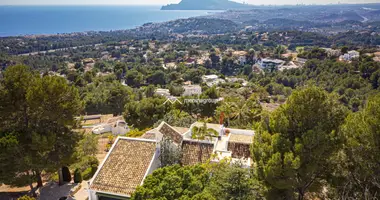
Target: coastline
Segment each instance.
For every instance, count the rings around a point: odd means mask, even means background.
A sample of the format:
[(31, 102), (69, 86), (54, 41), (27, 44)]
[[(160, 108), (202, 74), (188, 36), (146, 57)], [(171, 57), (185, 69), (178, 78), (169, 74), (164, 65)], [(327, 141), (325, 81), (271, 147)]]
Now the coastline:
[[(148, 23), (161, 23), (181, 19), (196, 17), (206, 16), (216, 12), (209, 10), (188, 10), (184, 11), (172, 10), (161, 10), (161, 6), (154, 5), (152, 6), (99, 6), (90, 5), (91, 6), (4, 6), (0, 6), (0, 38), (19, 37), (36, 37), (59, 36), (67, 36), (79, 34), (84, 34), (92, 32), (126, 31), (140, 27)], [(11, 18), (6, 16), (18, 16)]]

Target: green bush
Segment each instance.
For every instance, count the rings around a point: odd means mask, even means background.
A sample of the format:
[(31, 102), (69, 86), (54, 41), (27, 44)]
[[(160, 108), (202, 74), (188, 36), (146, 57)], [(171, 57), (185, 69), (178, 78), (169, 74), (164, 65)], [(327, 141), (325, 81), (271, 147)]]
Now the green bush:
[(57, 172), (56, 172), (51, 176), (50, 180), (53, 181), (58, 182), (59, 180), (59, 176)]
[(82, 181), (82, 175), (79, 169), (76, 169), (74, 173), (74, 183), (81, 183)]
[(93, 176), (96, 172), (98, 168), (98, 165), (97, 164), (93, 164), (91, 167), (92, 171), (92, 174)]
[(82, 174), (83, 180), (87, 180), (91, 179), (96, 172), (98, 167), (98, 165), (97, 164), (93, 164), (93, 165), (85, 170)]
[(66, 182), (71, 182), (72, 178), (71, 179), (71, 174), (68, 167), (63, 167), (62, 170), (63, 181)]
[(83, 180), (88, 180), (92, 178), (92, 168), (90, 167), (86, 169), (82, 174)]
[(23, 196), (17, 199), (18, 200), (37, 200), (33, 197), (31, 197), (26, 195), (24, 196)]

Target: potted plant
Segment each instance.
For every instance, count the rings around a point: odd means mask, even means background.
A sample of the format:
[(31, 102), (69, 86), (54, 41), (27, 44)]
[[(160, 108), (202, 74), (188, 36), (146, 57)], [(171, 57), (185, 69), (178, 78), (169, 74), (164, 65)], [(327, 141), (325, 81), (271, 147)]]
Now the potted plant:
[(225, 134), (227, 137), (230, 133), (230, 130), (228, 129), (225, 130)]

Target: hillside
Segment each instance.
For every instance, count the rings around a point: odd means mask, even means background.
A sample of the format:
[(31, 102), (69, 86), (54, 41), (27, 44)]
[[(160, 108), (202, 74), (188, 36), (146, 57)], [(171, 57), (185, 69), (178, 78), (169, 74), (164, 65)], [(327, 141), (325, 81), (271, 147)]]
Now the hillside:
[(183, 0), (180, 3), (176, 4), (172, 4), (165, 6), (164, 6), (160, 9), (165, 10), (219, 10), (238, 9), (247, 9), (251, 8), (251, 5), (243, 4), (227, 0)]

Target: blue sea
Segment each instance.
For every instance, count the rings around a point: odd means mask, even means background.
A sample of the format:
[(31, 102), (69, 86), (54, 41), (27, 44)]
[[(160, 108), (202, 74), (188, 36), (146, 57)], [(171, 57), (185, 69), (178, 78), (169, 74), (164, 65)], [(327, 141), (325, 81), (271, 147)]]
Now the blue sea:
[(104, 31), (128, 29), (142, 25), (149, 22), (162, 22), (182, 18), (186, 18), (210, 14), (210, 11), (161, 11), (159, 6), (0, 6), (0, 36), (12, 36), (36, 34), (52, 34), (91, 31)]

